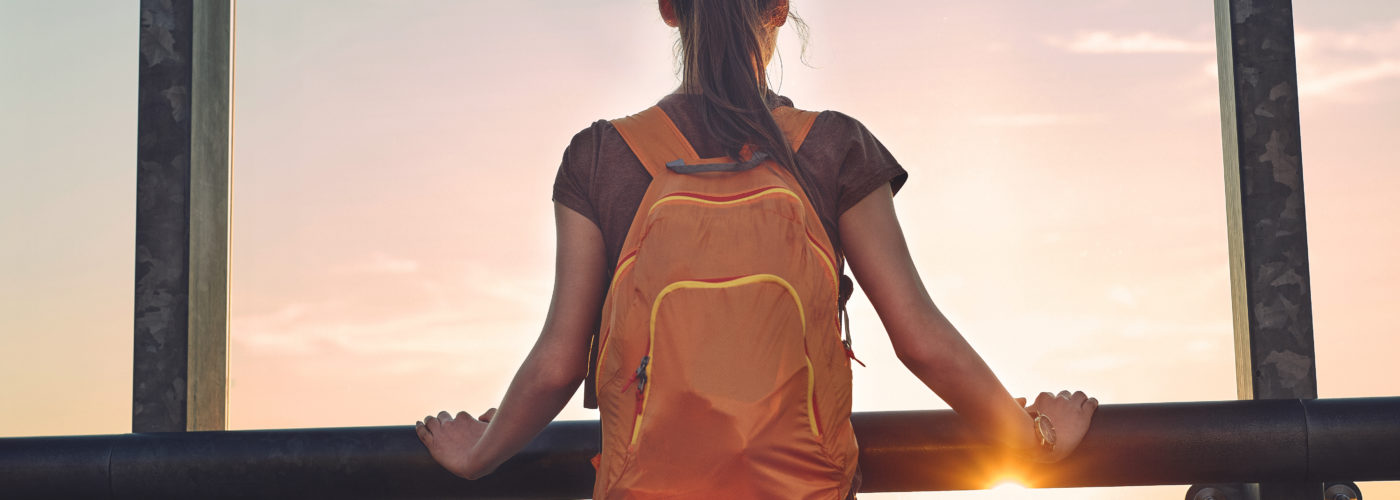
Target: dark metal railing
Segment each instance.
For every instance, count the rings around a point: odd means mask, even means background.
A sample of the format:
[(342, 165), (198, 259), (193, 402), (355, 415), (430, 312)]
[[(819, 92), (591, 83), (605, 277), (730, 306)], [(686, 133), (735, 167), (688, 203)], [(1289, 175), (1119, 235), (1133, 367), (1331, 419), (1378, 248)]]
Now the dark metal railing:
[[(1027, 464), (979, 438), (951, 411), (859, 412), (852, 417), (860, 445), (864, 492), (978, 489), (1008, 478), (1032, 487), (1117, 486), (1239, 482), (1400, 480), (1400, 397), (1380, 398), (1163, 403), (1102, 406), (1079, 451), (1065, 462), (1049, 465)], [(475, 482), (456, 478), (437, 466), (419, 443), (411, 426), (138, 434), (0, 439), (0, 490), (5, 498), (488, 498), (588, 497), (594, 474), (588, 459), (597, 453), (599, 430), (596, 420), (553, 423), (522, 452), (491, 475)]]

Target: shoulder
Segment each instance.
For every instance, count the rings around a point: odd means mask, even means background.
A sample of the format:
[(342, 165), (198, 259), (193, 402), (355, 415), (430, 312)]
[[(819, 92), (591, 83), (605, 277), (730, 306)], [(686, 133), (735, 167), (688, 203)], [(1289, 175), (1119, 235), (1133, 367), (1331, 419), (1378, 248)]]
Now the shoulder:
[(853, 142), (862, 142), (869, 139), (873, 139), (873, 135), (861, 121), (843, 112), (834, 110), (806, 110), (789, 105), (782, 108), (775, 109), (775, 116), (784, 110), (795, 115), (806, 115), (811, 121), (811, 127), (808, 133), (808, 140), (816, 139), (816, 145), (822, 146), (822, 149), (829, 149), (836, 144), (849, 145)]
[(621, 136), (610, 120), (600, 119), (593, 122), (573, 135), (564, 152), (564, 163), (566, 168), (591, 170), (597, 167), (600, 160), (606, 160), (623, 152), (625, 145)]
[(873, 135), (861, 121), (841, 111), (825, 110), (819, 112), (812, 128), (821, 127), (823, 131), (835, 136), (853, 138)]
[(834, 197), (838, 215), (868, 194), (883, 185), (889, 184), (894, 192), (898, 192), (908, 177), (908, 173), (874, 134), (858, 119), (839, 111), (826, 110), (817, 116), (809, 133), (799, 150), (799, 155), (811, 159), (813, 165), (826, 170), (837, 179), (839, 190)]
[(818, 156), (843, 158), (852, 152), (863, 152), (868, 149), (883, 149), (879, 141), (863, 122), (843, 112), (831, 110), (817, 112), (807, 136), (801, 147), (801, 152)]
[(560, 179), (568, 178), (577, 190), (585, 191), (595, 176), (599, 158), (603, 155), (606, 149), (605, 140), (609, 133), (617, 135), (610, 122), (606, 120), (597, 120), (573, 135), (564, 151), (558, 175)]
[(606, 138), (610, 134), (617, 134), (610, 120), (602, 119), (598, 119), (572, 136), (568, 148), (569, 151), (585, 149), (596, 149), (602, 139)]

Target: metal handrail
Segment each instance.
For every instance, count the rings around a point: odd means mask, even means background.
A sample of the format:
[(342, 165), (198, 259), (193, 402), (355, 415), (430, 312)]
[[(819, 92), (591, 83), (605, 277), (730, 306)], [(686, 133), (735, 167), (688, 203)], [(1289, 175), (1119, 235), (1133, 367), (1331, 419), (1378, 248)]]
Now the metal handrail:
[[(859, 412), (851, 416), (861, 449), (862, 492), (979, 489), (1009, 478), (1031, 487), (1123, 486), (1206, 483), (1400, 480), (1400, 397), (1379, 398), (1162, 403), (1101, 406), (1078, 452), (1057, 464), (1029, 464), (980, 438), (952, 411)], [(595, 420), (551, 423), (529, 446), (491, 475), (478, 481), (459, 480), (436, 465), (417, 439), (411, 426), (134, 434), (0, 439), (0, 490), (5, 498), (578, 498), (590, 496), (594, 472), (588, 460), (598, 451), (599, 425)]]

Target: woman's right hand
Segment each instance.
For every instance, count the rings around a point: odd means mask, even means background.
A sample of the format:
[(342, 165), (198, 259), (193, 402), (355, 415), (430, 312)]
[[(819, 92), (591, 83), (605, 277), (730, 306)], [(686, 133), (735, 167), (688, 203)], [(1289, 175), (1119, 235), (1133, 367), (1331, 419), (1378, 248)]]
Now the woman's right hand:
[(475, 452), (476, 445), (495, 413), (494, 407), (476, 419), (465, 412), (459, 412), (455, 417), (445, 411), (439, 413), (436, 417), (429, 416), (416, 424), (416, 433), (435, 460), (446, 469), (455, 475), (468, 479), (477, 479), (493, 471), (496, 466), (481, 463), (481, 458)]
[[(1035, 457), (1038, 461), (1049, 462), (1059, 461), (1072, 453), (1081, 442), (1088, 429), (1093, 416), (1099, 404), (1096, 398), (1087, 397), (1083, 392), (1062, 391), (1055, 395), (1045, 392), (1039, 394), (1035, 401), (1027, 410), (1041, 413), (1049, 418), (1055, 432), (1055, 440), (1053, 449), (1049, 454)], [(1039, 439), (1039, 431), (1035, 434)]]

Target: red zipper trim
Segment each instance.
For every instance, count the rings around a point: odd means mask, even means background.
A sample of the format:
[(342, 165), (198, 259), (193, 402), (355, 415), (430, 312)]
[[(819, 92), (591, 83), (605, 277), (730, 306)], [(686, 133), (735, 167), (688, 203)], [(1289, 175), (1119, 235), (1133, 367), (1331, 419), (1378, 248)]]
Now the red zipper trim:
[(688, 192), (675, 192), (666, 194), (665, 197), (676, 196), (680, 196), (715, 202), (720, 202), (736, 200), (755, 195), (771, 189), (786, 189), (781, 186), (767, 186), (742, 193), (727, 195), (712, 195), (700, 193)]
[(715, 278), (699, 278), (687, 280), (690, 281), (702, 282), (711, 283), (718, 283), (735, 280), (746, 277), (751, 275), (738, 275), (734, 276)]
[(806, 236), (829, 262), (832, 263), (832, 268), (835, 269), (835, 260), (822, 246), (818, 240), (812, 235), (810, 231), (806, 231)]

